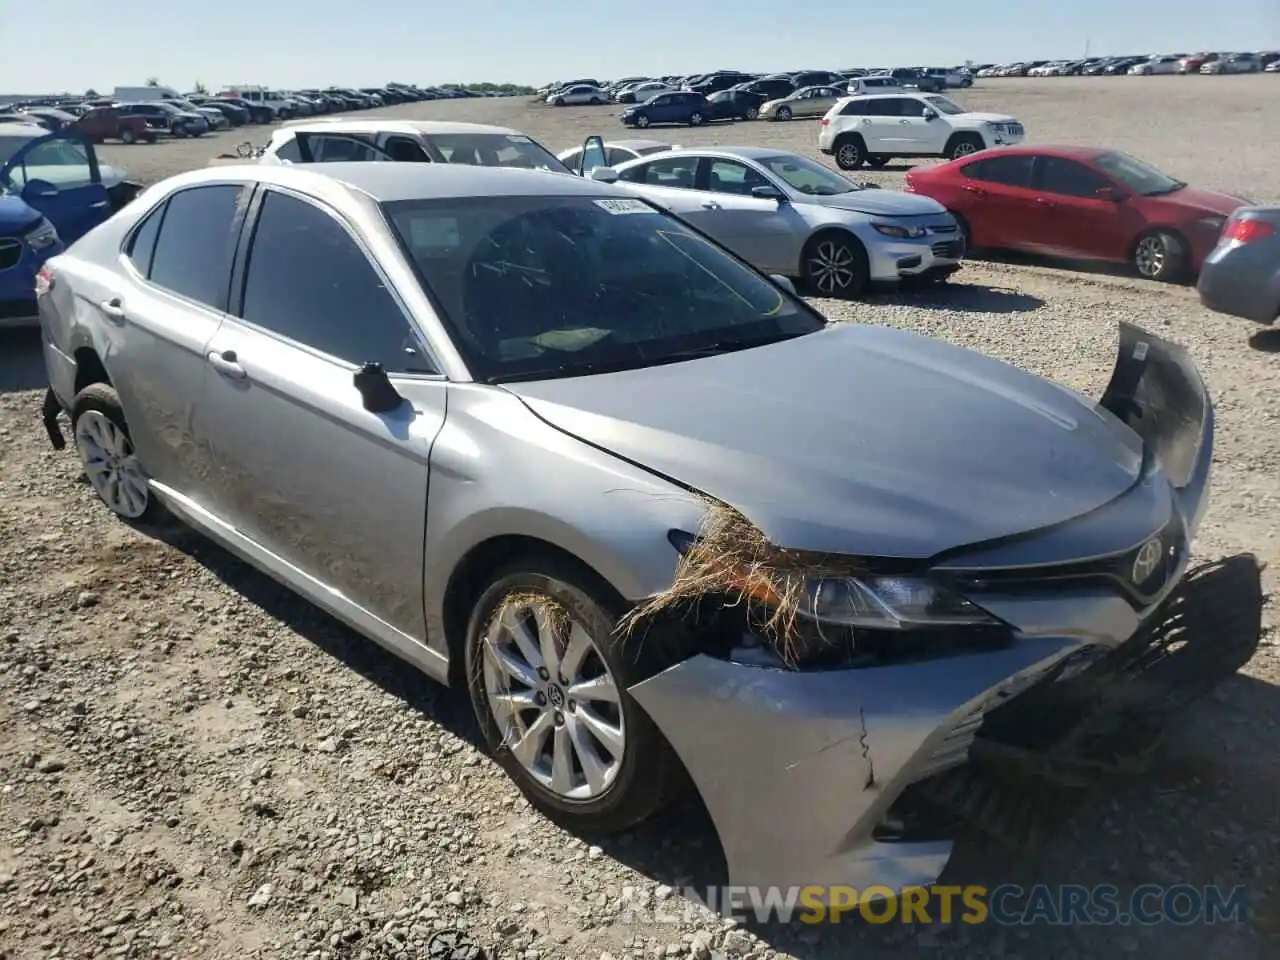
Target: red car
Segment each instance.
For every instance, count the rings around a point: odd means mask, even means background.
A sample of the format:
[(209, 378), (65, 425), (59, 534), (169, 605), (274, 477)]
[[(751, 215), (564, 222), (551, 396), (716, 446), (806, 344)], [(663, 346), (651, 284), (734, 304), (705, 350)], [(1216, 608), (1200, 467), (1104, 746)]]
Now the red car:
[(915, 168), (906, 175), (906, 190), (933, 198), (951, 210), (966, 232), (969, 248), (1005, 249), (1040, 255), (1133, 264), (1140, 275), (1153, 280), (1178, 281), (1195, 274), (1218, 240), (1225, 218), (1248, 200), (1191, 187), (1122, 152), (1097, 148), (1053, 146), (993, 148), (937, 166)]

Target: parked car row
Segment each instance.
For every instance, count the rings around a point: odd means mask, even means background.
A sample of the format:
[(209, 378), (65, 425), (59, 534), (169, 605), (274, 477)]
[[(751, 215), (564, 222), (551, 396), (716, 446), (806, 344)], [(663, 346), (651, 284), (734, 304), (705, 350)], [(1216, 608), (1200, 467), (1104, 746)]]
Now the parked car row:
[(1200, 74), (1205, 75), (1269, 72), (1280, 72), (1280, 51), (1260, 52), (1218, 52), (1151, 54), (1054, 60), (1021, 61), (1000, 65), (984, 65), (976, 70), (976, 76), (983, 78), (1016, 77), (1104, 76), (1121, 75), (1139, 76)]

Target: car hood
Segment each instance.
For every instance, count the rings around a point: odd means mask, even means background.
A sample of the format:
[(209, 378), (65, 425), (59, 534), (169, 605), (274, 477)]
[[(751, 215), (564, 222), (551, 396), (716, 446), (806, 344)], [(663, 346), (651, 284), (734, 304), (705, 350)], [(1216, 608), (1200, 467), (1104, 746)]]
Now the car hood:
[(6, 194), (0, 191), (0, 235), (10, 234), (25, 229), (40, 218), (40, 213), (32, 208), (19, 197)]
[(735, 507), (775, 543), (792, 549), (870, 556), (926, 558), (952, 548), (1043, 528), (1088, 513), (1126, 492), (1140, 474), (1143, 453), (1140, 439), (1111, 415), (1072, 391), (988, 357), (939, 341), (883, 327), (847, 325), (763, 347), (634, 371), (507, 385), (536, 415), (564, 432)]
[(805, 195), (798, 202), (810, 203), (837, 209), (874, 215), (900, 217), (946, 214), (946, 207), (934, 200), (924, 196), (889, 190), (866, 189), (849, 193), (830, 196), (817, 196)]
[(973, 123), (1018, 123), (1017, 119), (1010, 115), (982, 112), (966, 112), (952, 118), (954, 120), (961, 120)]
[(1241, 206), (1250, 205), (1248, 200), (1219, 192), (1192, 187), (1186, 187), (1171, 194), (1151, 198), (1169, 206), (1181, 209), (1192, 215), (1229, 215)]

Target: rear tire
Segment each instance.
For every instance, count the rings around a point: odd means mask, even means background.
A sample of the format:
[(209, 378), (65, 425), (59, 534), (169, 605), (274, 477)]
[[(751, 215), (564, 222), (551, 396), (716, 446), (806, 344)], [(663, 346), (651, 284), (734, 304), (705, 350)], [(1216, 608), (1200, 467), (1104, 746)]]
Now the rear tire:
[(93, 383), (81, 390), (72, 401), (70, 416), (74, 444), (91, 485), (101, 501), (118, 517), (132, 523), (153, 523), (163, 516), (163, 508), (151, 493), (145, 472), (137, 459), (122, 406), (114, 388), (107, 383)]
[(842, 170), (855, 170), (862, 167), (867, 157), (865, 147), (860, 137), (854, 135), (837, 140), (834, 153), (837, 166)]
[(134, 131), (127, 128), (121, 131), (120, 140), (127, 145), (134, 145), (137, 141), (137, 137)]
[[(656, 725), (631, 697), (627, 688), (650, 675), (642, 643), (627, 649), (631, 641), (616, 635), (616, 625), (624, 610), (607, 588), (559, 557), (532, 555), (514, 560), (498, 572), (474, 605), (468, 628), (465, 655), (466, 678), (476, 719), (495, 759), (535, 808), (568, 829), (589, 832), (616, 832), (636, 825), (666, 805), (682, 782), (680, 764)], [(587, 651), (577, 658), (572, 652), (584, 643)], [(566, 617), (567, 623), (557, 626), (554, 615)]]
[(759, 117), (759, 110), (755, 107), (748, 107), (745, 112), (745, 119), (751, 121), (757, 120)]
[(699, 112), (694, 112), (689, 119), (689, 126), (694, 127), (701, 126), (704, 122), (704, 116)]

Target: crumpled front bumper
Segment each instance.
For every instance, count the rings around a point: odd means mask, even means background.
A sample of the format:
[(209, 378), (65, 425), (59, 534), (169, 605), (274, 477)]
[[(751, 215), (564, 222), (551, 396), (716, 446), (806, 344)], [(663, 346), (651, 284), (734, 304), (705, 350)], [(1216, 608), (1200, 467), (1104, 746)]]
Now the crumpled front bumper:
[[(951, 853), (951, 840), (878, 840), (877, 829), (905, 787), (966, 762), (970, 745), (988, 712), (1036, 684), (1072, 654), (1088, 649), (1115, 649), (1132, 636), (1175, 588), (1187, 569), (1184, 555), (1159, 598), (1143, 611), (1104, 588), (1068, 594), (1050, 586), (994, 610), (1018, 632), (1010, 647), (929, 661), (827, 671), (796, 671), (747, 665), (699, 654), (629, 688), (685, 764), (717, 828), (733, 885), (888, 887), (893, 889), (935, 883)], [(1188, 537), (1194, 530), (1205, 507), (1213, 442), (1213, 412), (1198, 373), (1180, 349), (1123, 324), (1116, 371), (1101, 404), (1137, 431), (1166, 472)]]

